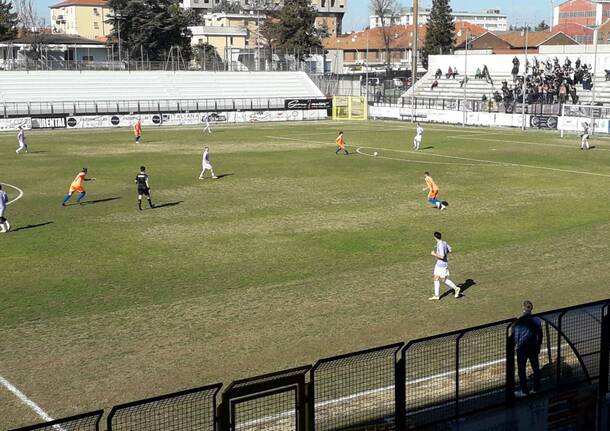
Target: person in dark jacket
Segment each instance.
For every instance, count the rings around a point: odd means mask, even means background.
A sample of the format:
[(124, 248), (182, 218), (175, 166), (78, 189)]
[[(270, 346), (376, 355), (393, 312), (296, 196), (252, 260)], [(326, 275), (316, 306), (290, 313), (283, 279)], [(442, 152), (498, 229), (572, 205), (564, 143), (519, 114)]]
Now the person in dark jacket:
[(523, 314), (517, 320), (513, 326), (512, 332), (516, 349), (518, 374), (519, 378), (520, 390), (515, 392), (516, 397), (522, 397), (529, 394), (527, 379), (526, 368), (527, 361), (529, 361), (533, 372), (533, 389), (534, 393), (540, 391), (540, 382), (541, 378), (540, 374), (539, 357), (540, 350), (543, 338), (542, 328), (540, 319), (532, 316), (533, 305), (531, 301), (524, 301), (523, 306)]

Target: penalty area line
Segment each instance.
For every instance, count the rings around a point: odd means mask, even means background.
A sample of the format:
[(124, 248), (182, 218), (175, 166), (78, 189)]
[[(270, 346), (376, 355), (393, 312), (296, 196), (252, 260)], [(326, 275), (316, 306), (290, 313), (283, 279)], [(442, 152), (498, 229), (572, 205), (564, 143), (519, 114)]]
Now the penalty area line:
[(14, 189), (18, 192), (18, 196), (7, 203), (7, 205), (10, 205), (22, 198), (24, 196), (24, 192), (19, 188), (13, 185), (6, 183), (2, 183), (0, 182), (3, 186), (7, 186)]
[(369, 154), (362, 151), (361, 152), (362, 148), (369, 148), (367, 147), (357, 147), (356, 152), (360, 155), (382, 159), (413, 163), (424, 164), (444, 165), (463, 166), (491, 166), (495, 167), (502, 166), (497, 164), (487, 163), (471, 163), (449, 162), (443, 162), (431, 161), (408, 159), (396, 158), (378, 155), (376, 156), (373, 154)]
[(53, 421), (53, 418), (46, 413), (42, 408), (29, 398), (20, 390), (15, 386), (7, 380), (4, 377), (0, 376), (0, 384), (17, 397), (21, 402), (27, 406), (37, 414), (43, 421), (48, 422)]
[[(610, 178), (610, 174), (599, 173), (558, 168), (549, 167), (507, 162), (497, 161), (482, 159), (467, 158), (463, 157), (445, 155), (430, 153), (421, 154), (421, 155), (469, 161), (480, 162), (477, 166), (487, 166), (510, 167), (524, 168), (541, 170), (545, 170), (557, 172), (595, 176)], [(362, 146), (362, 148), (402, 153), (419, 154), (418, 152), (410, 150), (401, 150)]]

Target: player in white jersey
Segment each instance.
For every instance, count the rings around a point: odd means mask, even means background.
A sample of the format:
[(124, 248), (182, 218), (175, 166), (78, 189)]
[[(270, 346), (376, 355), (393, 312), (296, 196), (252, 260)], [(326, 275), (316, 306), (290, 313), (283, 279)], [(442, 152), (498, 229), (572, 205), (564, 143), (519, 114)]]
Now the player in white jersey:
[(206, 145), (203, 155), (202, 160), (202, 170), (200, 174), (199, 179), (204, 179), (204, 174), (206, 170), (210, 170), (212, 175), (213, 180), (214, 179), (218, 178), (217, 177), (214, 173), (213, 168), (210, 162), (209, 153), (209, 149)]
[(22, 126), (19, 126), (18, 139), (19, 144), (19, 148), (16, 151), (17, 154), (19, 154), (23, 151), (25, 151), (25, 153), (28, 153), (27, 139), (25, 135), (25, 132)]
[(210, 134), (212, 133), (209, 121), (209, 116), (207, 115), (205, 115), (204, 120), (205, 118), (204, 124), (205, 122), (205, 126), (203, 130), (204, 134), (206, 131)]
[(590, 127), (588, 123), (584, 121), (583, 126), (583, 133), (581, 136), (581, 143), (580, 148), (581, 150), (586, 149), (590, 149), (589, 142)]
[(429, 300), (440, 300), (440, 283), (443, 282), (450, 288), (454, 290), (454, 295), (457, 299), (460, 295), (461, 289), (457, 286), (449, 279), (448, 258), (448, 254), (452, 252), (451, 246), (446, 242), (442, 240), (442, 236), (440, 232), (434, 232), (434, 236), (436, 240), (436, 247), (431, 253), (437, 260), (433, 273), (434, 287), (434, 296), (430, 297)]
[(5, 214), (7, 206), (9, 201), (7, 193), (2, 189), (2, 185), (0, 183), (0, 233), (7, 233), (10, 229), (10, 224), (6, 218), (5, 219)]
[(416, 136), (414, 137), (413, 144), (413, 149), (415, 150), (419, 150), (420, 148), (423, 136), (424, 129), (421, 127), (419, 123), (417, 123), (416, 132)]

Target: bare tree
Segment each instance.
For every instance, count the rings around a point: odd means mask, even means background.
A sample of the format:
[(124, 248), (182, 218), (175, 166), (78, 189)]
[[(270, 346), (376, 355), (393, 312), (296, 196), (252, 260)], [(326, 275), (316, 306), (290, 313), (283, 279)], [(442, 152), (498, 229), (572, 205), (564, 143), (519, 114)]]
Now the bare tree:
[(385, 52), (386, 68), (389, 74), (391, 70), (391, 64), (390, 45), (393, 38), (390, 28), (394, 23), (395, 18), (398, 14), (399, 8), (397, 0), (370, 0), (370, 9), (373, 15), (375, 15), (379, 18), (384, 48)]
[(29, 50), (34, 59), (39, 59), (41, 56), (42, 46), (44, 43), (44, 33), (46, 32), (45, 23), (45, 19), (39, 16), (33, 0), (18, 0), (16, 3), (16, 7), (21, 34), (26, 37), (30, 35), (31, 42)]

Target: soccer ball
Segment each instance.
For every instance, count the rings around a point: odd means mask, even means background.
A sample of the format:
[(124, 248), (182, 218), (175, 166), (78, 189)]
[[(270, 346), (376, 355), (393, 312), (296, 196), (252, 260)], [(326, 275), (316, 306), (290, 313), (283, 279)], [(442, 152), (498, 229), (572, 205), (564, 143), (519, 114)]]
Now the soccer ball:
[(378, 152), (374, 152), (373, 154), (375, 157), (378, 156)]

